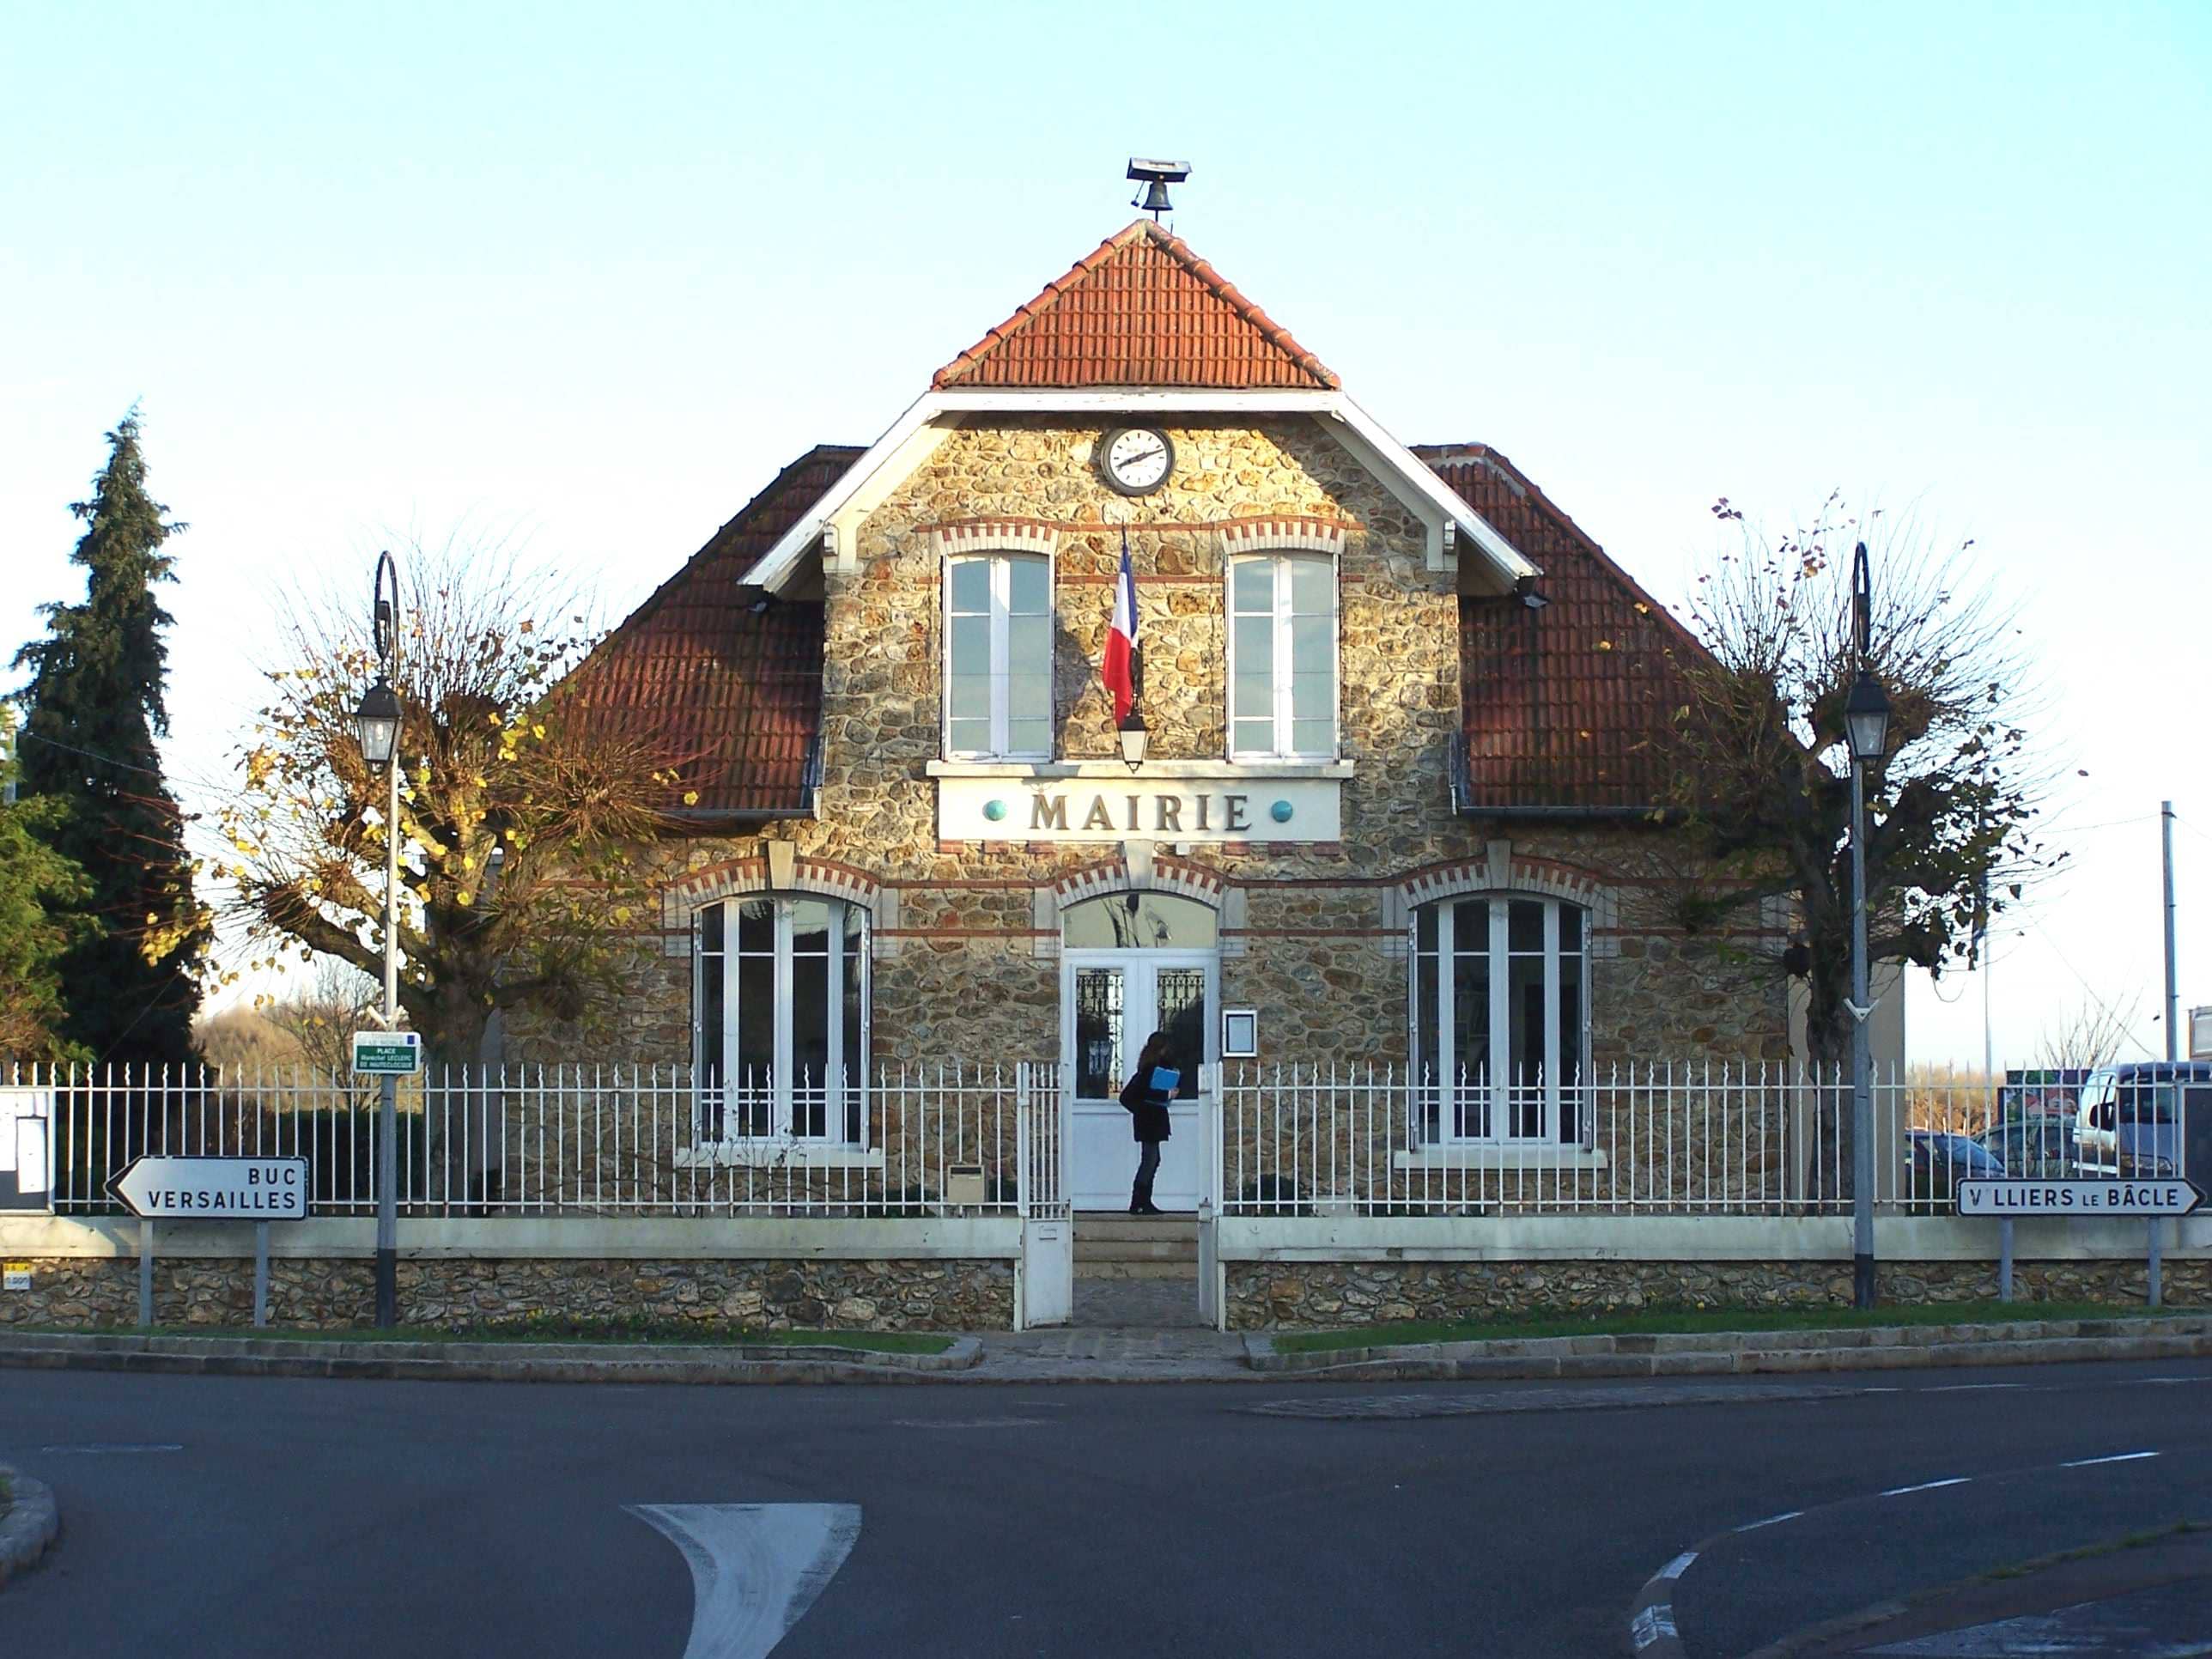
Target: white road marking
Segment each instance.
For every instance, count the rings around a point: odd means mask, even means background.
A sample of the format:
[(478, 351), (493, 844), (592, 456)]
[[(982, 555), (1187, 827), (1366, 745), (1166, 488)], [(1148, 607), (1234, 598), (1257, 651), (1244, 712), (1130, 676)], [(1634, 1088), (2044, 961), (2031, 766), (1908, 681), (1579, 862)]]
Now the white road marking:
[(1877, 1495), (1884, 1498), (1913, 1493), (1969, 1483), (1971, 1477), (1953, 1477), (1919, 1484), (1884, 1490)]
[(894, 1426), (927, 1430), (994, 1430), (1039, 1426), (1057, 1426), (1046, 1419), (1016, 1417), (987, 1417), (983, 1418), (946, 1419), (894, 1419)]
[(179, 1452), (185, 1449), (179, 1443), (93, 1443), (46, 1445), (40, 1448), (40, 1453), (49, 1455), (110, 1455)]
[(2157, 1450), (2142, 1450), (2075, 1461), (2060, 1464), (2061, 1468), (2074, 1468), (2154, 1458), (2160, 1455)]
[(690, 1637), (682, 1659), (764, 1659), (808, 1609), (845, 1561), (860, 1531), (861, 1512), (858, 1505), (830, 1504), (629, 1505), (629, 1510), (668, 1537), (684, 1553), (694, 1579), (695, 1603)]
[(1679, 1555), (1663, 1567), (1655, 1575), (1656, 1578), (1665, 1580), (1678, 1580), (1681, 1575), (1698, 1558), (1696, 1551), (1688, 1551)]
[(1920, 1390), (1925, 1393), (1946, 1393), (2027, 1389), (2031, 1385), (2014, 1382), (1935, 1386)]
[(1661, 1640), (1680, 1641), (1670, 1603), (1662, 1602), (1647, 1606), (1639, 1611), (1632, 1623), (1632, 1637), (1636, 1650), (1640, 1653)]
[(1801, 1516), (1804, 1512), (1800, 1510), (1784, 1512), (1736, 1527), (1731, 1530), (1739, 1533), (1747, 1532), (1781, 1523)]

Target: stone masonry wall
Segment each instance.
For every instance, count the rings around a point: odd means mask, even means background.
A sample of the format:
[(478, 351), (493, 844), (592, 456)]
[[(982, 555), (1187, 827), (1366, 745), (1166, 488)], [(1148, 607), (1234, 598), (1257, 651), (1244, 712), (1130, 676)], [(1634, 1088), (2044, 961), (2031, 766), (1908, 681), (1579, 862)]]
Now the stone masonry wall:
[[(1007, 519), (1054, 526), (1056, 753), (1067, 760), (1116, 757), (1111, 710), (1097, 674), (1125, 524), (1138, 579), (1152, 755), (1164, 761), (1224, 757), (1225, 524), (1268, 515), (1297, 515), (1346, 526), (1340, 562), (1341, 753), (1354, 772), (1342, 785), (1342, 838), (1324, 843), (1164, 843), (1157, 852), (1222, 887), (1222, 1002), (1260, 1010), (1266, 1055), (1304, 1065), (1407, 1063), (1408, 974), (1398, 885), (1419, 872), (1480, 863), (1509, 841), (1510, 866), (1607, 896), (1589, 964), (1593, 1055), (1598, 1065), (1665, 1056), (1786, 1057), (1784, 992), (1669, 926), (1663, 895), (1682, 866), (1674, 836), (1650, 826), (1468, 822), (1453, 812), (1448, 763), (1462, 724), (1456, 575), (1425, 568), (1423, 526), (1320, 424), (1299, 416), (1172, 426), (1177, 467), (1164, 489), (1133, 503), (1105, 489), (1091, 464), (1100, 430), (1054, 416), (1005, 416), (957, 428), (859, 526), (850, 572), (825, 574), (824, 766), (816, 817), (763, 825), (759, 836), (696, 837), (659, 849), (669, 883), (762, 863), (768, 842), (790, 843), (801, 867), (849, 870), (872, 886), (871, 1060), (879, 1066), (1056, 1060), (1061, 1041), (1057, 908), (1037, 896), (1073, 873), (1122, 863), (1118, 843), (939, 842), (932, 762), (940, 756), (941, 525)], [(640, 1064), (690, 1060), (689, 908), (672, 906), (665, 933), (646, 937), (611, 1041), (518, 1021), (508, 1033), (511, 1057), (553, 1060), (587, 1051)]]
[[(1607, 1260), (1546, 1260), (1482, 1262), (1231, 1262), (1224, 1267), (1231, 1328), (1249, 1330), (1363, 1325), (1407, 1321), (1452, 1321), (1509, 1314), (1589, 1312), (1658, 1306), (1771, 1307), (1850, 1305), (1851, 1263), (1842, 1261), (1700, 1262)], [(2147, 1297), (2146, 1267), (2142, 1261), (2023, 1261), (2015, 1264), (2015, 1296), (2025, 1301), (2138, 1304)], [(1887, 1303), (1918, 1305), (1994, 1298), (1997, 1293), (1996, 1265), (1987, 1261), (1881, 1262), (1878, 1267), (1879, 1297)], [(2164, 1267), (2163, 1298), (2174, 1306), (2212, 1306), (2212, 1260), (2169, 1259)]]
[[(398, 1319), (404, 1326), (455, 1330), (520, 1323), (535, 1316), (697, 1326), (701, 1330), (835, 1328), (878, 1331), (1006, 1329), (1013, 1322), (1013, 1272), (1011, 1261), (975, 1260), (793, 1261), (676, 1260), (658, 1261), (517, 1258), (402, 1260), (398, 1269)], [(137, 1316), (137, 1262), (125, 1258), (48, 1258), (33, 1261), (32, 1290), (0, 1294), (0, 1326), (16, 1324), (81, 1328), (132, 1326)], [(270, 1328), (328, 1329), (368, 1325), (374, 1310), (373, 1263), (362, 1259), (276, 1259), (270, 1261)], [(180, 1258), (155, 1263), (155, 1322), (210, 1329), (251, 1327), (253, 1267), (251, 1259)]]

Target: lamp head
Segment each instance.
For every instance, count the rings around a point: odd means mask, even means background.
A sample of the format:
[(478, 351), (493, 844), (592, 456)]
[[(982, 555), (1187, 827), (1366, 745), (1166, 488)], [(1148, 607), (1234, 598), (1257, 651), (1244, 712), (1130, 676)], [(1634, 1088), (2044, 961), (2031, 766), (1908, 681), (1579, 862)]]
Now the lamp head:
[(1863, 669), (1852, 685), (1844, 706), (1844, 714), (1848, 748), (1854, 759), (1865, 764), (1879, 760), (1886, 750), (1887, 732), (1893, 705), (1874, 674)]
[(1149, 732), (1140, 712), (1133, 703), (1128, 715), (1119, 724), (1118, 733), (1122, 758), (1133, 775), (1141, 768), (1148, 746)]
[(356, 713), (356, 731), (364, 760), (374, 768), (389, 764), (396, 751), (402, 722), (402, 706), (397, 695), (386, 680), (381, 677), (365, 692)]

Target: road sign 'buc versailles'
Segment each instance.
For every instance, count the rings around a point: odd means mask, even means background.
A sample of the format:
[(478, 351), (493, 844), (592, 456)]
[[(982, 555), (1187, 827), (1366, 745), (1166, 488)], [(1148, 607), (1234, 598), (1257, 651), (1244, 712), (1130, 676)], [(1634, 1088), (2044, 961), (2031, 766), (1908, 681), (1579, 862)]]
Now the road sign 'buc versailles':
[(418, 1032), (380, 1030), (352, 1033), (352, 1071), (357, 1074), (391, 1075), (414, 1075), (421, 1071), (421, 1037)]
[(309, 1182), (308, 1160), (301, 1157), (252, 1158), (156, 1155), (137, 1157), (111, 1183), (110, 1191), (140, 1218), (207, 1218), (264, 1221), (304, 1219), (307, 1213)]

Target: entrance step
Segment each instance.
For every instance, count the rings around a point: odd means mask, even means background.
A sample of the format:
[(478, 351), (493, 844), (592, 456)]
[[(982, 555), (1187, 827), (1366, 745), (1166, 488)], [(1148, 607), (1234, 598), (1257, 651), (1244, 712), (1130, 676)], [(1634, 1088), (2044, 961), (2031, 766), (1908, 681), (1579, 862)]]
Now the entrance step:
[(1075, 1276), (1083, 1279), (1194, 1279), (1199, 1259), (1195, 1218), (1173, 1216), (1149, 1217), (1085, 1214), (1075, 1218), (1073, 1251)]

